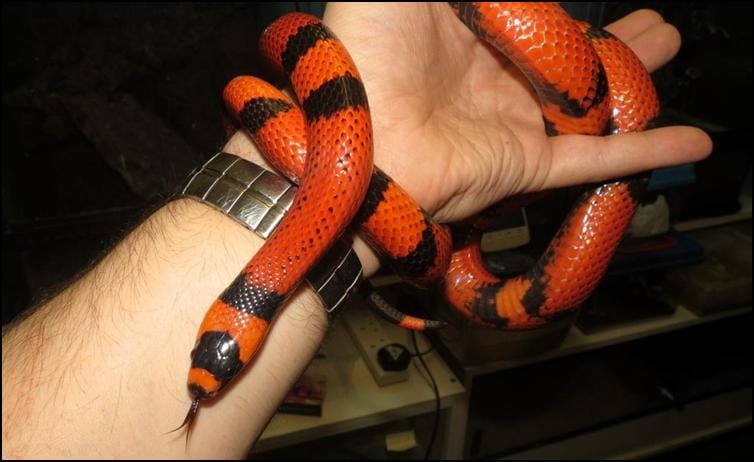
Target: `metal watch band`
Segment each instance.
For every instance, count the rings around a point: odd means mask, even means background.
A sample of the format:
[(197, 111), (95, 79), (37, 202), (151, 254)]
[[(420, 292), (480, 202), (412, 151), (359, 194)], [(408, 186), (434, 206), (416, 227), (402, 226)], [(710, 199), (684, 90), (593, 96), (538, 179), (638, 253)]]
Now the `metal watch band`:
[[(297, 187), (282, 177), (254, 163), (225, 152), (219, 152), (191, 174), (187, 183), (181, 192), (182, 196), (193, 198), (209, 205), (234, 219), (266, 240), (272, 233), (292, 204)], [(330, 316), (334, 315), (355, 288), (362, 275), (362, 266), (351, 246), (351, 238), (343, 235), (310, 271), (307, 275), (308, 284), (320, 295)]]

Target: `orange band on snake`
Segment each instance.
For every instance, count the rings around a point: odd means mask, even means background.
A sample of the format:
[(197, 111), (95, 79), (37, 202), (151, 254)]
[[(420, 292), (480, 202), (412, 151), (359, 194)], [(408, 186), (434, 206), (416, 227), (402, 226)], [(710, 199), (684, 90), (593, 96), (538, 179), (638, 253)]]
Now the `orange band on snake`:
[[(500, 3), (452, 3), (455, 13), (473, 32), (509, 57), (525, 74), (536, 90), (542, 106), (545, 128), (549, 135), (576, 134), (598, 135), (643, 130), (659, 112), (658, 98), (648, 73), (640, 61), (626, 45), (604, 30), (574, 21), (556, 4)], [(473, 226), (461, 247), (454, 252), (450, 268), (443, 284), (446, 298), (466, 317), (476, 322), (505, 329), (528, 329), (542, 325), (578, 307), (592, 292), (603, 275), (638, 205), (638, 197), (648, 181), (645, 175), (593, 187), (581, 196), (545, 252), (532, 269), (523, 275), (506, 280), (500, 280), (486, 271), (482, 264), (478, 240), (481, 229)]]
[(286, 72), (303, 107), (306, 120), (307, 148), (309, 153), (304, 171), (300, 173), (299, 189), (290, 210), (271, 237), (209, 309), (198, 333), (188, 378), (189, 389), (194, 400), (183, 424), (189, 424), (197, 412), (199, 400), (212, 398), (235, 377), (254, 356), (266, 335), (273, 317), (313, 265), (328, 249), (352, 220), (365, 196), (372, 173), (373, 148), (371, 122), (366, 93), (350, 56), (330, 31), (316, 18), (303, 14), (290, 14), (276, 21), (264, 32), (260, 43), (269, 59)]
[[(304, 112), (273, 86), (251, 77), (237, 77), (223, 91), (228, 110), (246, 128), (277, 169), (301, 185), (292, 208), (270, 240), (211, 307), (197, 337), (189, 380), (195, 414), (197, 400), (212, 397), (246, 365), (264, 338), (273, 315), (310, 268), (352, 220), (360, 225), (365, 238), (406, 277), (426, 283), (439, 280), (448, 300), (460, 313), (475, 322), (504, 329), (527, 329), (540, 326), (578, 307), (597, 285), (638, 205), (637, 198), (647, 182), (646, 175), (593, 186), (581, 197), (541, 258), (529, 273), (503, 281), (484, 270), (479, 247), (482, 218), (453, 250), (447, 229), (435, 223), (399, 186), (378, 169), (372, 170), (372, 137), (366, 94), (353, 63), (331, 32), (314, 17), (291, 13), (267, 28), (260, 42), (263, 57), (288, 76)], [(556, 4), (504, 3), (450, 3), (453, 10), (472, 32), (510, 58), (528, 78), (540, 99), (546, 132), (552, 136), (571, 133), (601, 135), (641, 130), (658, 114), (658, 99), (646, 69), (628, 47), (606, 31), (573, 20)], [(426, 325), (394, 313), (395, 322), (420, 330)]]

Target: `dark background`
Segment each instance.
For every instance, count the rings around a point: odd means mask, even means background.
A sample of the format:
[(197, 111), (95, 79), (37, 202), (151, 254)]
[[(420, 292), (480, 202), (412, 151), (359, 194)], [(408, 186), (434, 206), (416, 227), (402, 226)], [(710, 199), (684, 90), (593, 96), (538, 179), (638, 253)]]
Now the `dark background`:
[(296, 9), (321, 15), (322, 4), (266, 3), (240, 4), (115, 4), (14, 3), (2, 5), (3, 37), (2, 93), (3, 324), (99, 257), (151, 208), (167, 199), (195, 167), (224, 145), (225, 135), (222, 120), (221, 90), (229, 80), (239, 74), (260, 74), (255, 46), (262, 29), (280, 15)]
[[(323, 3), (185, 4), (105, 4), (17, 3), (2, 5), (2, 191), (3, 227), (2, 320), (4, 325), (18, 313), (54, 291), (96, 259), (154, 207), (165, 201), (199, 163), (208, 158), (225, 143), (220, 95), (225, 83), (238, 74), (262, 74), (257, 61), (256, 41), (263, 28), (284, 12), (298, 10), (321, 15)], [(656, 9), (682, 32), (683, 45), (677, 58), (653, 75), (663, 102), (665, 121), (698, 125), (711, 133), (715, 141), (715, 155), (697, 166), (698, 183), (667, 194), (675, 220), (733, 212), (738, 208), (738, 194), (750, 167), (751, 105), (751, 3), (713, 2), (661, 3), (571, 3), (564, 4), (576, 16), (603, 25), (643, 6)]]
[[(3, 4), (2, 129), (3, 288), (3, 324), (60, 281), (65, 281), (107, 249), (152, 206), (165, 200), (198, 164), (220, 148), (225, 140), (220, 93), (226, 82), (238, 74), (260, 74), (255, 45), (262, 28), (286, 11), (299, 10), (321, 15), (323, 3), (185, 4), (102, 4), (18, 3)], [(683, 32), (684, 44), (678, 57), (655, 75), (665, 109), (672, 109), (673, 119), (696, 124), (729, 138), (749, 133), (751, 126), (751, 4), (701, 2), (680, 4), (566, 3), (573, 14), (601, 25), (640, 7), (654, 7)], [(739, 165), (722, 175), (744, 175)]]

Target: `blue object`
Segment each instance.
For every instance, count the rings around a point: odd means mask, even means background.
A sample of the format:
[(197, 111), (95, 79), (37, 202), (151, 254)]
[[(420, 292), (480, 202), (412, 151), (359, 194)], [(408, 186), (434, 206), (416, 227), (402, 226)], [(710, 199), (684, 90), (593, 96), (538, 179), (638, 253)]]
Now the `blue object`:
[(616, 253), (605, 274), (605, 279), (643, 271), (695, 264), (703, 261), (703, 246), (685, 234), (672, 229), (664, 235), (645, 238), (635, 241), (628, 246), (622, 245)]
[(654, 191), (667, 189), (684, 185), (690, 184), (696, 181), (695, 169), (693, 164), (684, 164), (678, 166), (662, 168), (654, 170), (651, 175), (648, 187), (648, 191)]

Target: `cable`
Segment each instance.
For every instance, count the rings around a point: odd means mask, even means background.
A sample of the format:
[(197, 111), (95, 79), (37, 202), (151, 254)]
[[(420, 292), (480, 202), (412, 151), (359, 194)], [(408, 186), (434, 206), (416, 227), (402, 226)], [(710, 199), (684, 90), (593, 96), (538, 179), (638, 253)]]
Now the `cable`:
[[(432, 352), (435, 348), (434, 344), (431, 344), (430, 348), (425, 351), (412, 353), (411, 354), (412, 357), (417, 357), (424, 356)], [(414, 336), (416, 331), (411, 330), (412, 336), (413, 334)]]
[(424, 368), (430, 380), (435, 396), (435, 416), (433, 428), (424, 459), (425, 460), (429, 460), (431, 452), (436, 436), (439, 424), (440, 408), (440, 394), (435, 380), (429, 368), (424, 360), (423, 355), (429, 353), (434, 347), (434, 343), (430, 349), (422, 353), (419, 352), (419, 349), (417, 344), (415, 331), (411, 331), (411, 335), (412, 345), (415, 353), (412, 355), (417, 357)]

